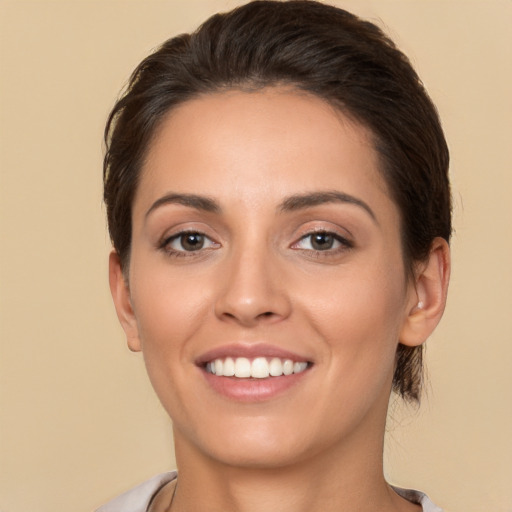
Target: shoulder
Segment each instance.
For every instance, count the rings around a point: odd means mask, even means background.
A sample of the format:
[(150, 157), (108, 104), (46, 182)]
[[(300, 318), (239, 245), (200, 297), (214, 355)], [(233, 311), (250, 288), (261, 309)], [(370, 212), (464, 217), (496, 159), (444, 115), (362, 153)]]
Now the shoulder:
[(146, 512), (153, 497), (159, 489), (177, 477), (176, 471), (165, 473), (156, 476), (146, 481), (105, 504), (94, 512)]
[(411, 502), (422, 506), (423, 512), (443, 512), (442, 509), (437, 506), (429, 499), (427, 495), (419, 491), (392, 486), (395, 492), (404, 498)]

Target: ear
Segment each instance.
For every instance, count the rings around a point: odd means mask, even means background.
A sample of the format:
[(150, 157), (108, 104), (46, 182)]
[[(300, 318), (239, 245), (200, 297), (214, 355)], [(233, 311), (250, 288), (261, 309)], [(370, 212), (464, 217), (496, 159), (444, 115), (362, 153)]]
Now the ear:
[(439, 237), (434, 239), (428, 259), (418, 267), (408, 309), (408, 313), (401, 330), (400, 341), (404, 346), (418, 346), (425, 342), (438, 324), (443, 314), (445, 308), (450, 272), (450, 251), (447, 241)]
[(109, 260), (109, 283), (112, 296), (118, 318), (127, 338), (128, 347), (133, 351), (141, 351), (141, 346), (137, 324), (131, 301), (129, 287), (122, 270), (119, 256), (115, 250), (110, 253)]

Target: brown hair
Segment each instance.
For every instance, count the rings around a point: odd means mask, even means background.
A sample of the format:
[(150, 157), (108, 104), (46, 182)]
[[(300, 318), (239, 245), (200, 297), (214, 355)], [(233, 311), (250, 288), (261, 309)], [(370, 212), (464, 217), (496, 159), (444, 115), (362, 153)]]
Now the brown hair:
[[(256, 89), (274, 85), (287, 84), (320, 97), (371, 130), (385, 181), (400, 212), (404, 262), (408, 273), (413, 272), (414, 263), (426, 259), (435, 237), (451, 238), (451, 202), (448, 175), (449, 153), (436, 110), (408, 59), (378, 27), (343, 10), (314, 1), (304, 0), (282, 2), (265, 0), (251, 2), (229, 12), (212, 16), (195, 32), (170, 39), (140, 63), (133, 73), (126, 90), (111, 112), (105, 129), (104, 192), (110, 236), (124, 268), (128, 267), (131, 241), (131, 209), (143, 161), (155, 130), (166, 113), (177, 105), (199, 95), (226, 89)], [(393, 390), (408, 400), (419, 401), (422, 378), (422, 347), (407, 347), (399, 343), (393, 385)]]

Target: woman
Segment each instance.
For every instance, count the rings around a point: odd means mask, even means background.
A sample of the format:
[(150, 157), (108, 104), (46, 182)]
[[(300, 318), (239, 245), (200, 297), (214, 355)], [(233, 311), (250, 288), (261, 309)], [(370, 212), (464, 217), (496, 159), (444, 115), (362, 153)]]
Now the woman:
[(172, 38), (137, 67), (126, 92), (113, 109), (106, 128), (105, 199), (113, 251), (110, 257), (110, 283), (115, 306), (131, 350), (142, 351), (152, 384), (172, 420), (179, 478), (175, 472), (158, 476), (99, 509), (103, 512), (317, 510), (439, 511), (422, 493), (389, 487), (383, 476), (382, 451), (388, 401), (392, 389), (408, 401), (419, 401), (422, 376), (422, 346), (443, 315), (449, 276), (450, 196), (448, 177), (448, 152), (436, 111), (407, 59), (377, 27), (337, 8), (310, 1), (252, 2), (229, 13), (211, 17), (196, 33)]

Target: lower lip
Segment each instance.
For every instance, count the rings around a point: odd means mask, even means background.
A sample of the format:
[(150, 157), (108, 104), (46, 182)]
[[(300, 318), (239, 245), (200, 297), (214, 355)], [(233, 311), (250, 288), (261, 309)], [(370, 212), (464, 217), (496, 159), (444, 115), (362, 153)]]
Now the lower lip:
[(215, 391), (221, 395), (234, 400), (244, 402), (258, 402), (271, 399), (280, 395), (303, 379), (309, 373), (310, 367), (303, 372), (286, 376), (264, 378), (264, 379), (225, 377), (217, 376), (204, 370), (202, 370), (206, 380), (210, 386)]

